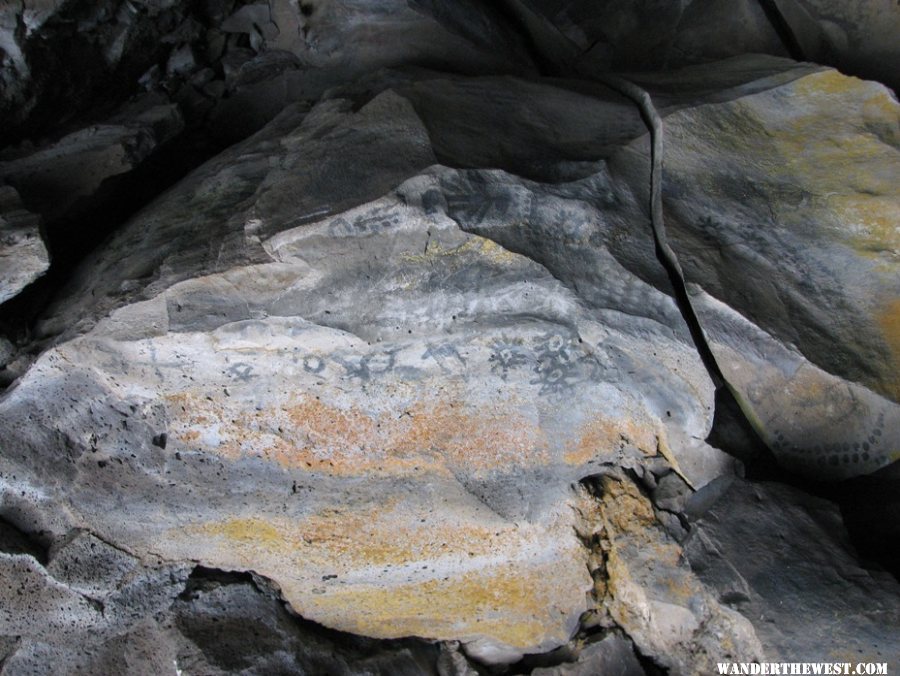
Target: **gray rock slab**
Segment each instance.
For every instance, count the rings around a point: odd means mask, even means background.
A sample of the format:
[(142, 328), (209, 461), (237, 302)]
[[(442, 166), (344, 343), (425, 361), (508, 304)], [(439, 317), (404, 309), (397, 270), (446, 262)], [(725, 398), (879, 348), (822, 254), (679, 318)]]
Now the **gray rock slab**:
[(900, 625), (900, 587), (890, 574), (863, 569), (856, 559), (836, 505), (775, 483), (752, 484), (738, 479), (692, 522), (692, 532), (685, 544), (685, 552), (698, 576), (717, 591), (720, 599), (745, 615), (753, 624), (770, 660), (865, 662), (896, 664), (900, 656), (896, 630)]
[[(717, 104), (682, 108), (666, 116), (664, 207), (668, 235), (685, 271), (692, 302), (718, 362), (750, 420), (783, 463), (800, 472), (823, 478), (843, 478), (869, 472), (897, 460), (900, 431), (897, 382), (899, 352), (896, 328), (900, 279), (898, 272), (896, 219), (900, 202), (895, 176), (900, 162), (897, 102), (884, 86), (844, 76), (834, 70), (818, 70)], [(612, 174), (637, 186), (648, 165), (646, 142), (637, 141), (610, 161)]]
[[(49, 256), (40, 231), (40, 217), (24, 207), (16, 190), (10, 186), (0, 186), (0, 303), (14, 297), (28, 285), (44, 274), (49, 266)], [(7, 354), (7, 349), (0, 348), (4, 366), (11, 355)]]
[(178, 134), (183, 129), (183, 121), (177, 106), (169, 103), (155, 104), (151, 97), (144, 102), (129, 106), (107, 121), (70, 134), (49, 146), (31, 154), (0, 163), (0, 178), (16, 188), (29, 208), (49, 220), (62, 216), (82, 198), (88, 198), (97, 192), (106, 179), (129, 172), (141, 163), (158, 147)]

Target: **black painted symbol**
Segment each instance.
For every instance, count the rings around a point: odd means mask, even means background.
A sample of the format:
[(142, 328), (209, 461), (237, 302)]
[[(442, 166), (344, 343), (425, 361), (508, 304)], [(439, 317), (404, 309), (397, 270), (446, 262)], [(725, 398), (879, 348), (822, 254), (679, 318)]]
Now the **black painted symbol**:
[(492, 373), (500, 376), (502, 380), (507, 380), (510, 371), (516, 369), (520, 368), (527, 364), (529, 360), (529, 356), (525, 347), (519, 343), (503, 337), (492, 343), (491, 347), (492, 351), (489, 361)]
[(311, 356), (304, 357), (303, 362), (303, 367), (306, 372), (311, 373), (318, 374), (325, 370), (326, 362), (320, 357), (313, 355)]
[(466, 361), (454, 346), (449, 344), (445, 344), (439, 345), (430, 343), (425, 351), (421, 356), (422, 360), (433, 359), (444, 373), (449, 373), (453, 371), (455, 366), (466, 367)]
[(597, 363), (569, 338), (558, 334), (550, 334), (537, 339), (535, 349), (536, 363), (533, 370), (537, 377), (531, 383), (540, 386), (540, 394), (557, 400), (578, 383), (593, 378), (598, 368)]
[(335, 357), (336, 361), (345, 369), (347, 376), (365, 381), (371, 380), (372, 376), (386, 373), (394, 369), (396, 351), (384, 351), (361, 356), (355, 355), (349, 358)]
[(252, 378), (256, 377), (253, 373), (253, 365), (242, 362), (236, 362), (227, 369), (227, 373), (234, 379), (244, 382), (249, 382)]

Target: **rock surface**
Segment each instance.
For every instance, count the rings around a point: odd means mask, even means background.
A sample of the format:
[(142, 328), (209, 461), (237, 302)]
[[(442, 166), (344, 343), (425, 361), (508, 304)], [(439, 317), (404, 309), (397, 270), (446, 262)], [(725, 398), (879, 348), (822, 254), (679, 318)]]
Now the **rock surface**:
[(25, 287), (43, 274), (49, 266), (49, 257), (39, 229), (40, 217), (28, 211), (22, 204), (18, 193), (12, 186), (0, 186), (0, 271), (0, 303), (14, 297)]
[(28, 206), (49, 221), (66, 214), (80, 199), (92, 197), (107, 179), (132, 171), (161, 146), (181, 132), (184, 123), (176, 105), (156, 100), (151, 96), (130, 106), (102, 124), (93, 126), (66, 136), (51, 146), (21, 157), (0, 162), (0, 178), (17, 189)]
[[(900, 106), (885, 88), (828, 71), (817, 71), (770, 89), (712, 106), (688, 107), (666, 116), (666, 180), (663, 197), (670, 240), (683, 265), (693, 304), (717, 361), (760, 434), (787, 467), (815, 477), (843, 478), (871, 472), (900, 457), (900, 413), (898, 320), (900, 316), (900, 241), (896, 225), (900, 216), (900, 187), (894, 179), (900, 159)], [(614, 161), (624, 174), (639, 177), (647, 165), (646, 151), (634, 144)], [(708, 161), (711, 146), (719, 147), (716, 164)], [(790, 100), (789, 111), (779, 108)]]
[[(813, 64), (760, 55), (708, 60), (749, 51), (841, 58), (875, 20), (870, 55), (890, 53), (882, 10), (847, 15), (823, 0), (722, 3), (443, 2), (173, 2), (81, 3), (11, 5), (0, 13), (6, 95), (17, 107), (10, 130), (42, 130), (41, 110), (70, 89), (53, 90), (40, 69), (85, 49), (106, 63), (66, 85), (85, 93), (104, 72), (149, 92), (124, 107), (117, 87), (93, 109), (79, 104), (53, 137), (4, 150), (1, 218), (18, 229), (1, 289), (21, 307), (34, 303), (23, 330), (0, 343), (0, 551), (0, 673), (115, 673), (368, 673), (705, 674), (721, 661), (896, 659), (896, 582), (857, 563), (833, 505), (784, 486), (744, 482), (742, 464), (707, 441), (725, 391), (784, 468), (817, 480), (892, 476), (900, 450), (897, 227), (900, 108), (888, 88)], [(208, 156), (230, 144), (145, 205), (134, 196), (130, 217), (67, 277), (57, 262), (58, 230), (90, 220), (117, 185), (132, 186), (166, 160)], [(55, 295), (47, 307), (27, 285), (48, 267), (34, 218), (22, 209), (16, 193), (53, 226)], [(664, 155), (651, 157), (650, 112), (639, 110), (607, 68), (638, 69), (625, 77), (648, 91), (661, 120)], [(651, 221), (651, 165), (662, 158), (664, 234), (677, 258), (675, 274)], [(702, 38), (726, 14), (725, 29), (713, 40)], [(107, 232), (85, 232), (85, 252)], [(69, 45), (47, 62), (46, 45)]]
[(716, 589), (720, 599), (751, 621), (771, 661), (847, 661), (898, 664), (900, 654), (895, 631), (900, 624), (900, 585), (890, 575), (865, 570), (856, 560), (835, 505), (779, 484), (752, 484), (737, 480), (705, 504), (704, 490), (695, 495), (696, 513), (692, 515), (696, 524), (683, 550), (699, 578)]

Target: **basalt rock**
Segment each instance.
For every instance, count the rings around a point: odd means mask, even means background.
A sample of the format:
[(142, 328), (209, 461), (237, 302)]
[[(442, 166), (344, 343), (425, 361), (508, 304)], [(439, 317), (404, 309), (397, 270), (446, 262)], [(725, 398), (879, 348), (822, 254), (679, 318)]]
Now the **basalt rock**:
[(750, 620), (772, 661), (847, 661), (897, 664), (900, 654), (894, 631), (900, 622), (900, 585), (887, 573), (863, 569), (857, 561), (836, 505), (782, 485), (766, 483), (751, 484), (737, 479), (728, 486), (712, 486), (697, 493), (687, 510), (696, 525), (683, 549), (698, 577), (717, 590), (718, 598)]
[(133, 171), (161, 146), (179, 134), (183, 128), (183, 119), (176, 105), (150, 95), (119, 111), (103, 123), (75, 132), (40, 150), (0, 162), (0, 178), (17, 189), (26, 205), (48, 220), (55, 220), (78, 208), (85, 209), (84, 204), (100, 192), (105, 181)]
[[(544, 673), (708, 673), (721, 661), (831, 659), (814, 651), (827, 634), (844, 633), (833, 645), (878, 661), (897, 650), (889, 634), (896, 583), (857, 565), (833, 507), (777, 485), (744, 483), (741, 462), (708, 442), (722, 392), (783, 466), (820, 481), (885, 473), (898, 456), (897, 241), (898, 104), (886, 88), (818, 65), (759, 55), (625, 77), (649, 91), (662, 124), (664, 154), (652, 157), (648, 120), (601, 66), (692, 63), (760, 44), (760, 51), (789, 52), (770, 16), (752, 2), (734, 5), (760, 30), (743, 43), (701, 50), (689, 6), (653, 17), (664, 25), (639, 59), (625, 38), (650, 20), (651, 2), (616, 11), (604, 2), (594, 23), (577, 3), (507, 2), (463, 11), (441, 2), (213, 3), (188, 17), (173, 2), (143, 3), (140, 15), (167, 23), (165, 52), (140, 80), (149, 101), (32, 152), (26, 145), (7, 152), (3, 171), (33, 211), (57, 220), (165, 147), (206, 133), (232, 144), (136, 212), (80, 264), (16, 342), (0, 342), (12, 379), (0, 400), (0, 563), (11, 586), (0, 589), (0, 657), (3, 673), (142, 671), (472, 674), (483, 670)], [(651, 168), (662, 159), (664, 229), (679, 270), (666, 260), (651, 220)], [(794, 603), (814, 608), (800, 632), (775, 605), (785, 596), (764, 578), (790, 569)], [(888, 619), (883, 627), (863, 612), (836, 626), (832, 617), (869, 604)], [(3, 271), (3, 283), (17, 292), (40, 271), (31, 262), (28, 275)], [(36, 227), (15, 204), (4, 215)], [(778, 535), (797, 544), (794, 553), (778, 548)], [(797, 16), (777, 2), (789, 29)], [(814, 588), (824, 575), (835, 591)]]
[(49, 266), (49, 257), (39, 229), (40, 217), (25, 208), (17, 191), (12, 186), (0, 186), (0, 267), (0, 303), (12, 298), (30, 283), (42, 275)]

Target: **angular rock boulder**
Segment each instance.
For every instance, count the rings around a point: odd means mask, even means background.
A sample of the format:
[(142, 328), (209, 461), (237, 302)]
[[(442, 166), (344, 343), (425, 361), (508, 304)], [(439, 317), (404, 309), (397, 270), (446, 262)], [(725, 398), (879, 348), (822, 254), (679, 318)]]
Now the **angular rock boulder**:
[[(275, 580), (298, 613), (333, 627), (379, 637), (414, 635), (463, 641), (480, 660), (505, 662), (564, 644), (574, 632), (591, 588), (584, 549), (575, 533), (571, 484), (604, 464), (633, 465), (662, 454), (677, 466), (679, 454), (717, 455), (701, 443), (711, 424), (712, 389), (673, 300), (618, 265), (594, 236), (596, 207), (578, 198), (599, 179), (566, 187), (524, 182), (511, 176), (436, 168), (426, 130), (405, 99), (386, 91), (354, 113), (338, 101), (326, 102), (306, 115), (287, 111), (264, 132), (202, 169), (137, 219), (98, 254), (54, 321), (86, 333), (47, 352), (2, 402), (2, 426), (9, 431), (7, 469), (48, 491), (70, 520), (139, 555), (198, 560), (219, 568), (254, 571)], [(557, 241), (549, 249), (564, 255), (564, 242), (581, 243), (574, 273), (610, 295), (628, 289), (626, 310), (593, 311), (577, 294), (570, 279), (557, 279), (542, 265), (466, 229), (505, 215), (509, 238), (518, 236), (517, 212)], [(472, 186), (495, 186), (505, 193), (494, 203), (481, 201)], [(368, 152), (379, 173), (362, 172), (360, 153)]]
[(858, 563), (836, 505), (783, 485), (768, 483), (751, 484), (737, 479), (727, 487), (717, 486), (698, 492), (687, 508), (695, 526), (683, 549), (698, 577), (715, 589), (721, 600), (751, 620), (770, 660), (813, 661), (845, 661), (896, 664), (900, 657), (895, 631), (900, 622), (900, 584), (886, 572), (867, 570)]
[(14, 297), (29, 284), (41, 276), (49, 268), (49, 256), (39, 229), (40, 217), (24, 208), (16, 190), (10, 186), (0, 186), (0, 304)]
[[(898, 319), (900, 291), (897, 221), (900, 216), (900, 190), (895, 179), (900, 164), (900, 105), (885, 87), (819, 69), (782, 84), (714, 105), (680, 108), (665, 117), (664, 210), (669, 237), (683, 267), (691, 300), (716, 359), (751, 422), (786, 467), (815, 477), (836, 479), (869, 473), (900, 458), (900, 415)], [(611, 162), (615, 169), (635, 178), (647, 169), (647, 154), (638, 141)]]

